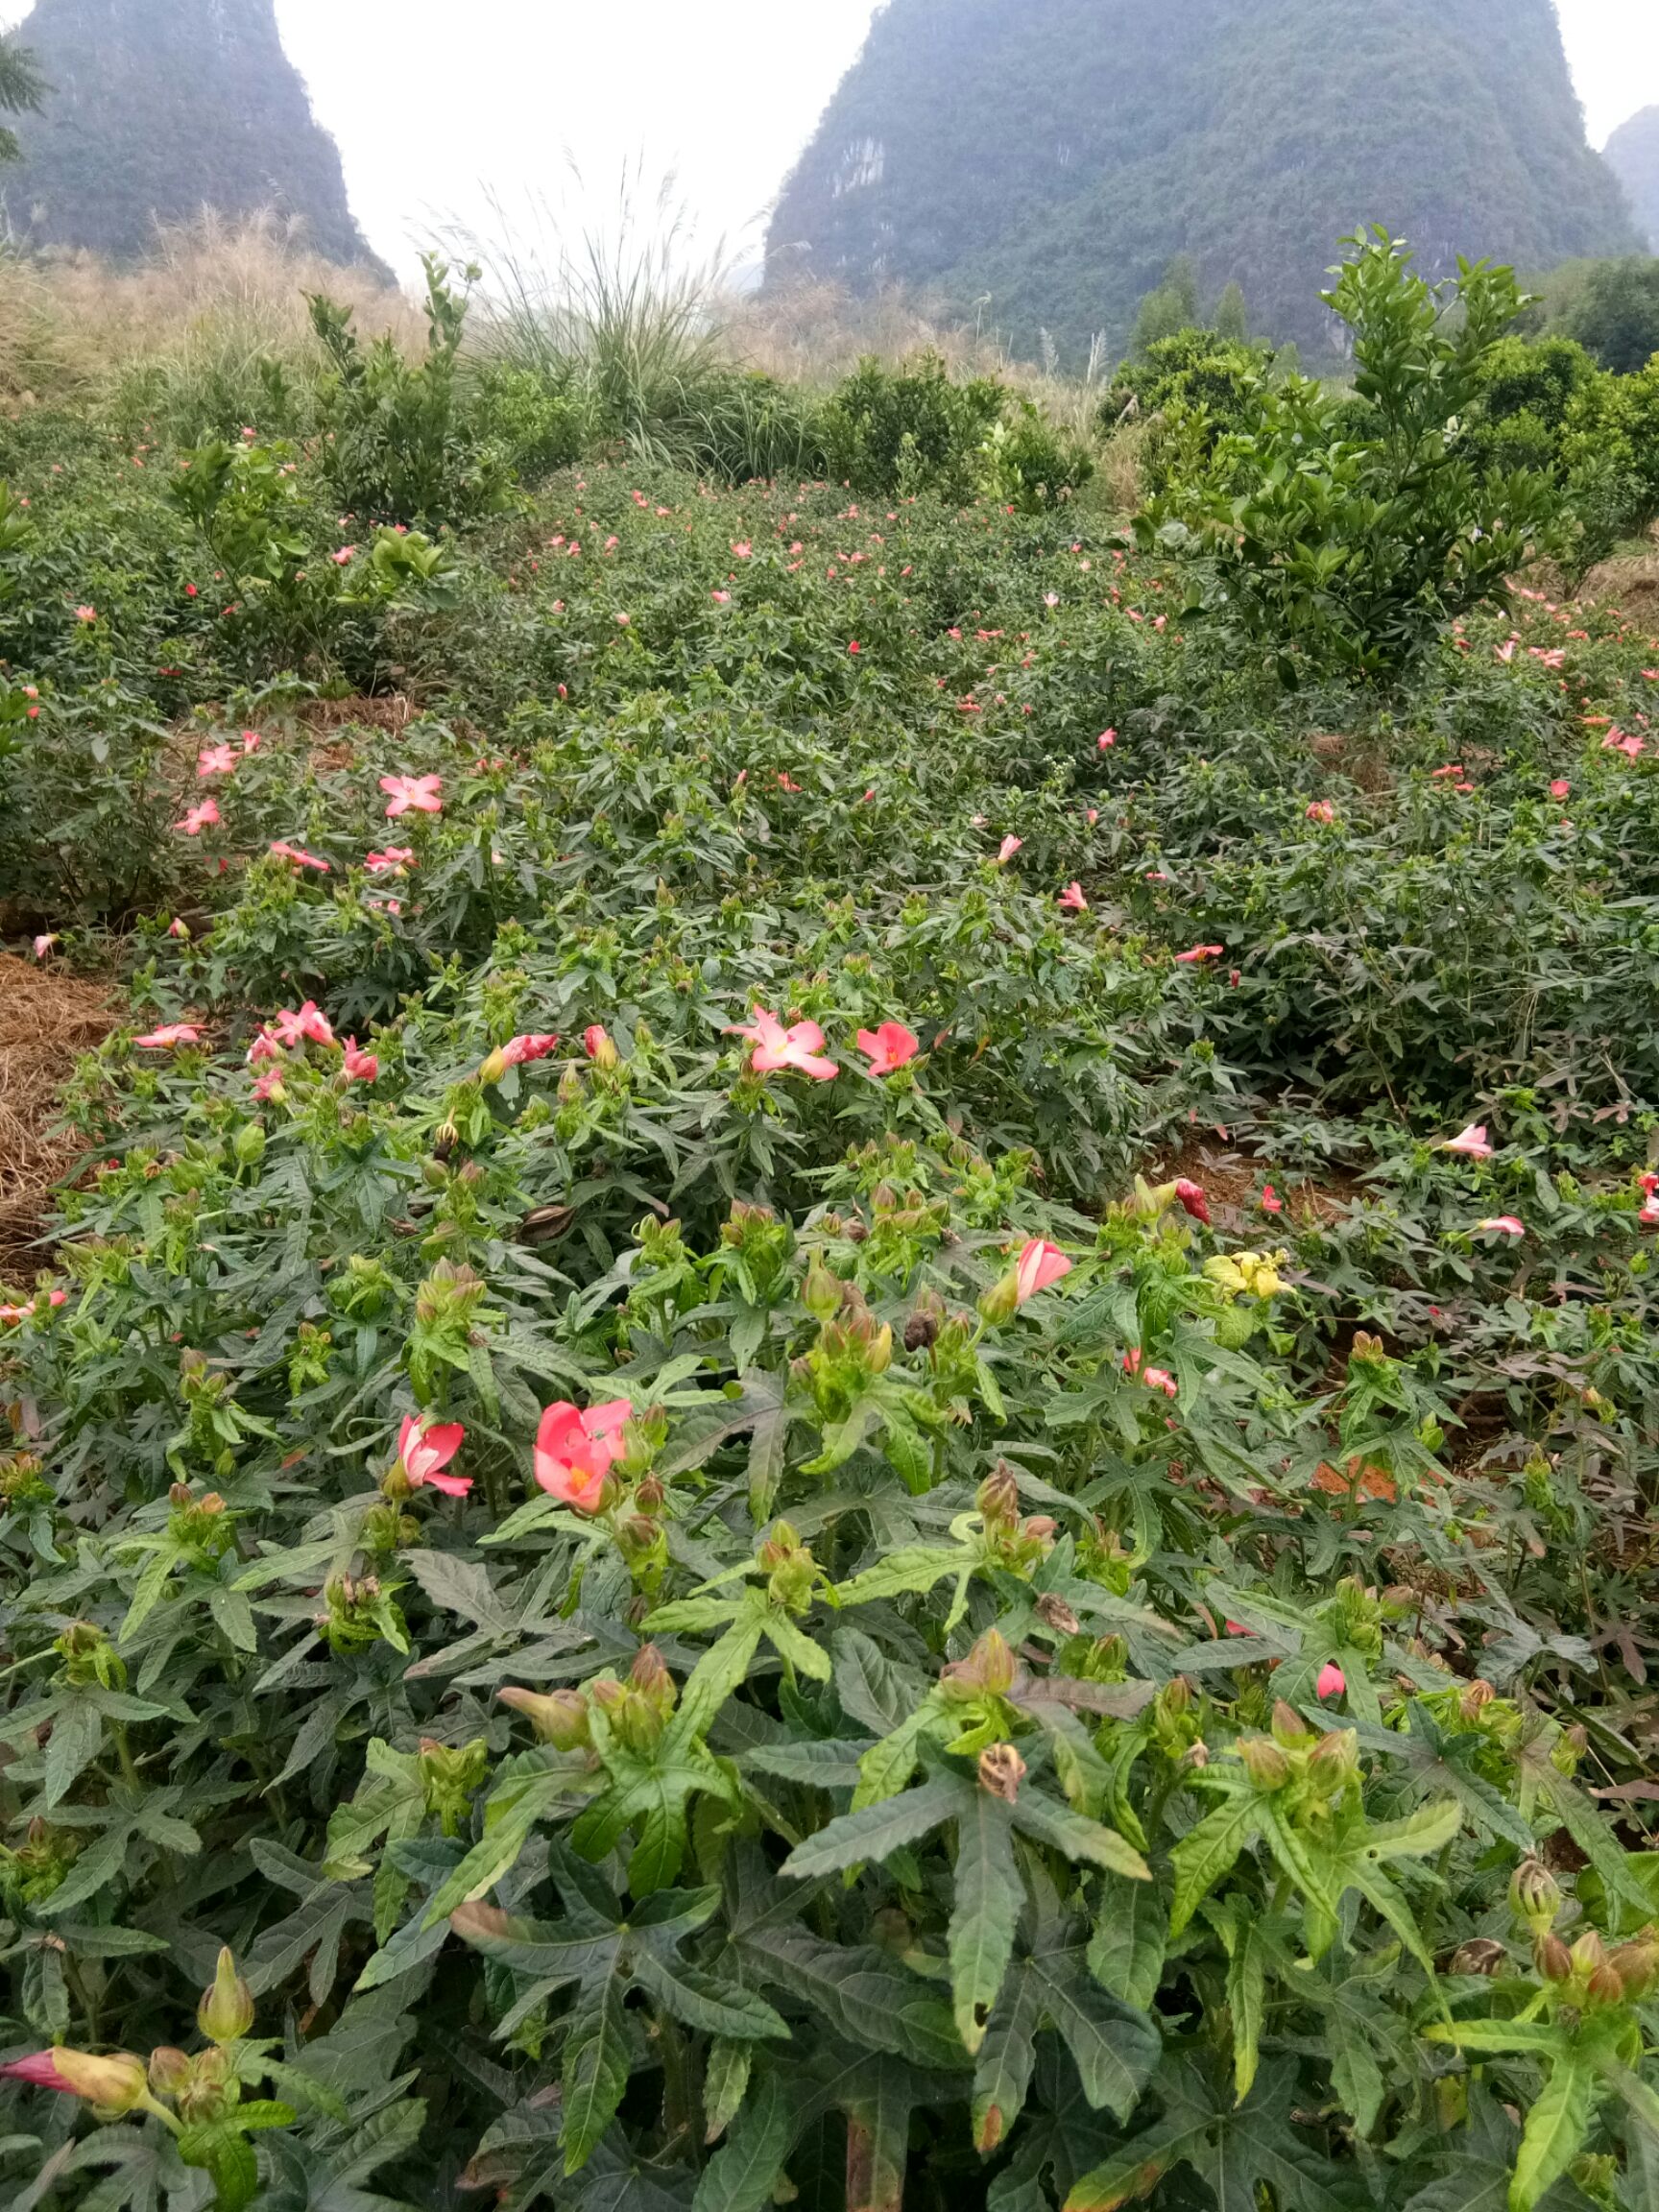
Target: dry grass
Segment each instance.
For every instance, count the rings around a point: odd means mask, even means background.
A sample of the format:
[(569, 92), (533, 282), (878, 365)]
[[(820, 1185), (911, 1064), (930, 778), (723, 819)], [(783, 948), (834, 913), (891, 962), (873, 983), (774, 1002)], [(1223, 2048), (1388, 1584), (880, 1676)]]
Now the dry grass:
[(36, 1269), (29, 1247), (39, 1234), (51, 1188), (69, 1168), (79, 1148), (76, 1140), (52, 1134), (58, 1099), (77, 1055), (96, 1046), (115, 1026), (118, 1016), (102, 988), (0, 952), (0, 1276), (25, 1287)]
[(354, 308), (359, 327), (370, 336), (387, 332), (417, 350), (423, 344), (424, 325), (415, 305), (400, 292), (386, 289), (367, 269), (343, 269), (309, 252), (293, 225), (266, 213), (232, 222), (206, 210), (194, 224), (158, 229), (153, 253), (141, 263), (117, 266), (86, 252), (0, 263), (0, 395), (17, 401), (95, 391), (139, 363), (204, 361), (302, 353), (313, 346), (304, 294), (321, 290)]

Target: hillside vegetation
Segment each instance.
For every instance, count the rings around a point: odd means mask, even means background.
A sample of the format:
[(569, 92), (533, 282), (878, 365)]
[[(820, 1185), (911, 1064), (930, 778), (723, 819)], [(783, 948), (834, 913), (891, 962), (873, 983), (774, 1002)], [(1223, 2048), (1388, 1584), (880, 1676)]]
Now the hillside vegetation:
[(230, 221), (271, 209), (298, 224), (312, 251), (336, 263), (374, 261), (350, 213), (338, 150), (312, 116), (304, 86), (283, 51), (272, 0), (37, 0), (12, 41), (29, 57), (44, 86), (38, 109), (16, 122), (21, 166), (0, 170), (0, 198), (12, 234), (25, 245), (87, 249), (113, 256), (135, 256), (153, 248), (157, 226), (189, 222), (207, 209)]
[(781, 282), (806, 275), (864, 289), (895, 282), (938, 290), (955, 306), (1011, 333), (1018, 350), (1034, 355), (1043, 328), (1080, 365), (1097, 332), (1111, 356), (1125, 349), (1138, 304), (1178, 252), (1192, 256), (1207, 299), (1238, 282), (1256, 329), (1325, 355), (1334, 332), (1316, 301), (1334, 231), (1372, 219), (1412, 238), (1431, 274), (1448, 275), (1457, 253), (1499, 256), (1531, 272), (1571, 256), (1619, 253), (1637, 243), (1617, 184), (1586, 144), (1551, 0), (1194, 0), (1151, 17), (1135, 0), (897, 0), (877, 14), (863, 54), (842, 83), (782, 193), (768, 234), (768, 278)]
[(1650, 249), (1659, 253), (1659, 104), (1632, 115), (1609, 139), (1604, 151), (1607, 161), (1621, 180)]
[(1131, 371), (1148, 496), (1129, 530), (1108, 495), (1113, 447), (992, 378), (873, 357), (818, 392), (756, 377), (647, 285), (484, 323), (434, 264), (423, 334), (370, 332), (326, 296), (272, 319), (263, 348), (136, 356), (0, 415), (0, 1099), (59, 1094), (58, 1178), (0, 1218), (0, 2200), (23, 2212), (1651, 2212), (1659, 2153), (1659, 595), (1574, 602), (1556, 566), (1659, 508), (1659, 367), (1617, 377), (1570, 343), (1515, 338), (1510, 273), (1479, 269), (1437, 297), (1384, 232), (1353, 239), (1326, 301), (1353, 342), (1353, 390), (1328, 393), (1236, 336), (1186, 331)]

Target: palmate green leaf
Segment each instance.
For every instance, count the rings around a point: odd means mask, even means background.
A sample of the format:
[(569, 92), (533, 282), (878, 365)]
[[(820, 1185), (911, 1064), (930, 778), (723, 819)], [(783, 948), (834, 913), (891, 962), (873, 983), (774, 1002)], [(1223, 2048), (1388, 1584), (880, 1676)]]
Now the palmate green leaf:
[(964, 1545), (947, 1547), (910, 1546), (899, 1548), (830, 1593), (834, 1602), (842, 1608), (891, 1599), (907, 1595), (927, 1595), (941, 1580), (952, 1575), (964, 1576), (974, 1572), (974, 1556)]
[(788, 2027), (773, 2008), (757, 1995), (642, 1947), (631, 1957), (636, 1983), (663, 2008), (688, 2027), (711, 2036), (741, 2040), (789, 2036)]
[(1045, 2015), (1058, 2032), (1071, 2057), (1088, 2103), (1094, 2109), (1108, 2109), (1119, 2120), (1126, 2120), (1160, 2061), (1161, 2044), (1157, 2030), (1143, 2011), (1124, 2005), (1098, 1989), (1087, 1975), (1082, 1947), (1060, 1952), (1044, 1952), (1035, 1956), (1031, 1966), (1040, 1989)]
[(934, 1989), (873, 1946), (836, 1944), (815, 1936), (799, 1927), (772, 1925), (753, 1939), (739, 1940), (745, 1965), (778, 1991), (781, 2000), (808, 2004), (841, 2039), (854, 2047), (896, 2055), (920, 2067), (950, 2072), (968, 2063), (950, 2010)]
[(1508, 2197), (1509, 2212), (1530, 2212), (1551, 2186), (1562, 2176), (1586, 2142), (1595, 2110), (1598, 2083), (1598, 2072), (1588, 2054), (1571, 2048), (1554, 2061), (1541, 2093), (1526, 2109), (1522, 2137)]
[(789, 2094), (780, 2077), (764, 2072), (746, 2100), (727, 2142), (709, 2162), (698, 2180), (693, 2212), (757, 2212), (771, 2199), (792, 2134)]
[(1031, 1788), (1024, 1788), (1014, 1808), (1014, 1823), (1022, 1833), (1057, 1849), (1072, 1861), (1080, 1861), (1131, 1880), (1150, 1882), (1150, 1871), (1141, 1854), (1113, 1830)]
[(1236, 1896), (1207, 1906), (1207, 1915), (1220, 1934), (1228, 1956), (1227, 1999), (1233, 2036), (1236, 2102), (1241, 2105), (1254, 2084), (1259, 2065), (1264, 2014), (1266, 1948), (1262, 1918), (1253, 1904)]
[(1025, 1892), (1015, 1855), (1013, 1807), (982, 1789), (973, 1791), (957, 1812), (953, 1901), (947, 1937), (955, 2021), (965, 2049), (977, 2053), (1009, 1961)]
[(870, 1860), (881, 1861), (893, 1851), (916, 1841), (960, 1811), (970, 1786), (954, 1775), (940, 1775), (909, 1791), (838, 1816), (794, 1848), (779, 1869), (783, 1875), (797, 1879), (835, 1872)]
[(1094, 1916), (1094, 1931), (1088, 1948), (1088, 1967), (1101, 1986), (1126, 2004), (1144, 2011), (1149, 2008), (1159, 1986), (1166, 1952), (1169, 1915), (1167, 1903), (1154, 1886), (1109, 1875), (1104, 1880)]

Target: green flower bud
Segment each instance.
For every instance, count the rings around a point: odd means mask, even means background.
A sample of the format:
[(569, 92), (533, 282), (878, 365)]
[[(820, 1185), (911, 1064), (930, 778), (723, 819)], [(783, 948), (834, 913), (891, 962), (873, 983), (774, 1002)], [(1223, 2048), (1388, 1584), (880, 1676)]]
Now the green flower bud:
[(204, 1995), (199, 2006), (198, 2022), (202, 2033), (214, 2044), (228, 2044), (245, 2036), (254, 2021), (254, 2003), (249, 1984), (238, 1974), (232, 1953), (228, 1946), (220, 1949), (213, 1984)]
[(526, 1715), (539, 1741), (565, 1751), (588, 1747), (590, 1742), (588, 1702), (580, 1692), (565, 1688), (544, 1695), (517, 1686), (508, 1686), (496, 1691), (498, 1700)]
[(1536, 1858), (1528, 1857), (1518, 1865), (1509, 1885), (1509, 1900), (1513, 1912), (1536, 1934), (1545, 1933), (1552, 1927), (1561, 1906), (1562, 1896), (1558, 1883)]
[(145, 2061), (125, 2052), (101, 2056), (64, 2048), (54, 2048), (50, 2056), (58, 2078), (72, 2092), (104, 2110), (121, 2114), (132, 2109), (143, 2100), (149, 2086)]
[(1266, 1791), (1276, 1791), (1289, 1780), (1291, 1771), (1289, 1761), (1281, 1746), (1267, 1738), (1248, 1738), (1240, 1741), (1236, 1748), (1257, 1789)]

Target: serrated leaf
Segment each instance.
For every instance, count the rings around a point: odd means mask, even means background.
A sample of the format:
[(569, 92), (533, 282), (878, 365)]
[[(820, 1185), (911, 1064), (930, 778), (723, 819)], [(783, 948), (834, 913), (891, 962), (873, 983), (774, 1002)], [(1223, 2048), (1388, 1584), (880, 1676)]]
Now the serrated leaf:
[(914, 1842), (959, 1811), (970, 1787), (954, 1776), (940, 1776), (902, 1794), (841, 1815), (795, 1847), (779, 1869), (783, 1875), (799, 1879), (833, 1872), (872, 1860), (882, 1861), (894, 1850)]
[(571, 2020), (566, 2032), (563, 2075), (563, 2144), (566, 2176), (579, 2172), (612, 2123), (627, 2085), (631, 2069), (622, 1985), (613, 1977), (603, 1984), (596, 2003)]
[(1214, 1808), (1183, 1836), (1170, 1854), (1175, 1879), (1169, 1932), (1173, 1937), (1188, 1926), (1197, 1906), (1233, 1864), (1260, 1828), (1259, 1801), (1249, 1796), (1230, 1797)]
[(1574, 2050), (1557, 2058), (1540, 2094), (1527, 2107), (1508, 2198), (1509, 2212), (1528, 2212), (1566, 2171), (1587, 2139), (1594, 2111), (1597, 2083), (1596, 2071), (1585, 2055)]
[(982, 1788), (963, 1792), (966, 1801), (957, 1812), (953, 1905), (947, 1934), (955, 2021), (965, 2048), (972, 2054), (978, 2051), (1009, 1960), (1025, 1892), (1014, 1852), (1013, 1808)]
[(696, 2032), (730, 2039), (788, 2038), (788, 2026), (769, 2004), (754, 1993), (678, 1961), (670, 1961), (646, 1946), (632, 1955), (634, 1980), (667, 2011)]
[(1102, 1986), (1126, 2004), (1144, 2011), (1149, 2008), (1161, 1980), (1167, 1947), (1168, 1908), (1154, 1886), (1107, 1875), (1104, 1882), (1087, 1956), (1089, 1968)]
[(693, 2202), (694, 2212), (758, 2212), (771, 2197), (791, 2135), (789, 2099), (781, 2080), (771, 2074), (763, 2075), (738, 2115), (729, 2141), (716, 2152), (701, 2175)]

